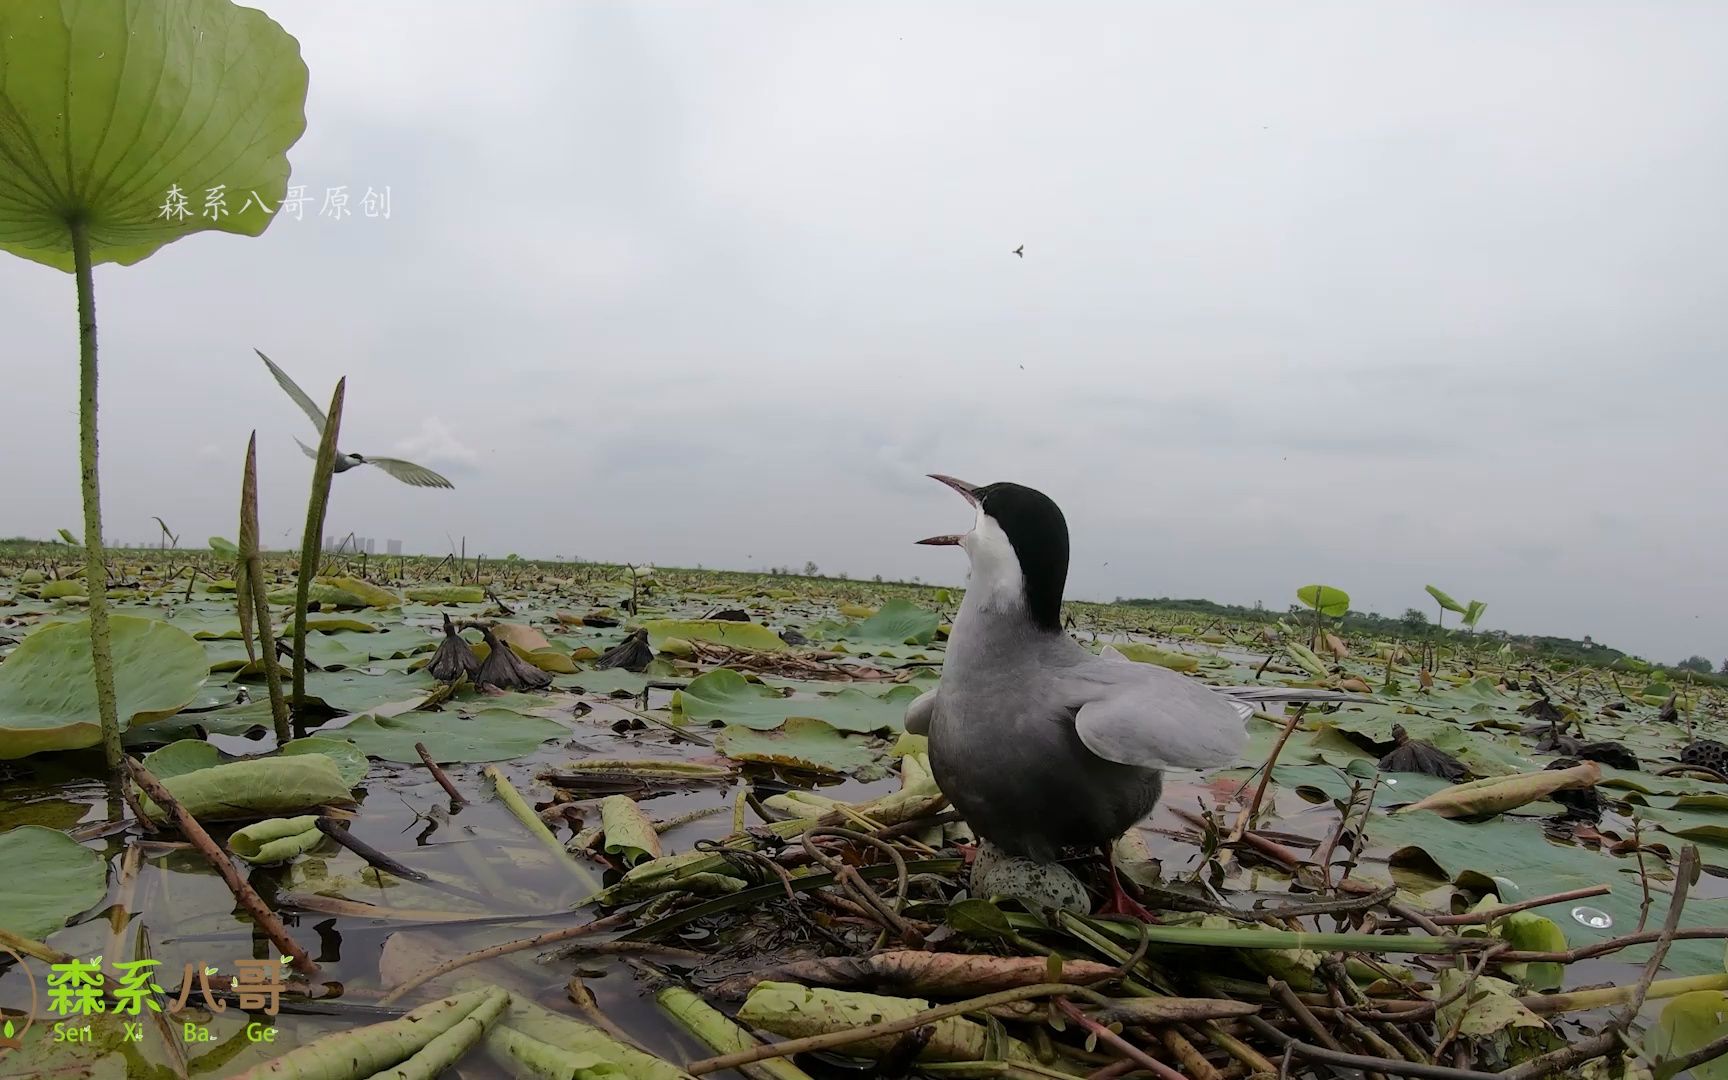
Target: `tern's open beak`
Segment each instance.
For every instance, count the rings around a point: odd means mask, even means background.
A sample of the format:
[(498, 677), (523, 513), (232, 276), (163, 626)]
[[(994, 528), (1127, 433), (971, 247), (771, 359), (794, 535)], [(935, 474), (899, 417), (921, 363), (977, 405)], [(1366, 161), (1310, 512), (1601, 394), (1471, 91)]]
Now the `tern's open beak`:
[[(946, 475), (936, 474), (927, 474), (932, 478), (955, 490), (965, 498), (970, 505), (977, 506), (979, 502), (975, 486)], [(916, 542), (921, 545), (944, 546), (959, 546), (964, 538), (958, 534), (948, 534), (924, 539)]]
[(961, 494), (970, 505), (977, 506), (979, 502), (976, 492), (976, 486), (946, 475), (936, 474), (927, 474), (932, 478), (944, 484)]

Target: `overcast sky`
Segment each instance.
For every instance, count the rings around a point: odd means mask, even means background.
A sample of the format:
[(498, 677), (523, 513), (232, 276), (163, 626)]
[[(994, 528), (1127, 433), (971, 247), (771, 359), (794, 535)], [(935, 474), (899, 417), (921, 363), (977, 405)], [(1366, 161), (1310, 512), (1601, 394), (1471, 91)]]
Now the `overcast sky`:
[[(151, 539), (158, 513), (187, 540), (232, 534), (246, 433), (259, 430), (265, 544), (297, 544), (310, 466), (291, 439), (313, 434), (250, 350), (259, 346), (321, 400), (347, 374), (344, 449), (405, 456), (448, 474), (455, 492), (409, 489), (371, 468), (337, 477), (328, 532), (402, 538), (410, 551), (466, 550), (743, 568), (785, 564), (960, 583), (964, 556), (911, 543), (967, 524), (965, 505), (924, 473), (1032, 484), (1062, 504), (1074, 535), (1069, 597), (1191, 596), (1283, 607), (1310, 581), (1346, 588), (1360, 610), (1431, 609), (1424, 583), (1488, 603), (1484, 626), (1595, 638), (1663, 660), (1728, 654), (1724, 409), (1728, 404), (1728, 68), (1719, 62), (1728, 9), (1709, 3), (926, 4), (366, 3), (271, 0), (261, 5), (300, 40), (311, 75), (307, 132), (289, 155), (313, 202), (256, 238), (194, 234), (134, 268), (99, 267), (104, 502), (111, 540)], [(7, 331), (5, 534), (78, 529), (74, 292), (68, 274), (0, 258), (0, 312)], [(325, 188), (348, 185), (352, 218), (320, 218)], [(389, 186), (390, 217), (363, 217), (361, 195)]]

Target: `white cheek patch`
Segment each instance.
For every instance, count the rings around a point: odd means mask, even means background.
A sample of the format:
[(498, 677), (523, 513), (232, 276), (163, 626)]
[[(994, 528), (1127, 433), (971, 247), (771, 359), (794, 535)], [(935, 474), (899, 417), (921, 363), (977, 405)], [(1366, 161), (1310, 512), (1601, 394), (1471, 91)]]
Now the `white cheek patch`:
[(967, 601), (975, 597), (981, 606), (997, 608), (1024, 604), (1024, 580), (1017, 555), (1010, 540), (997, 522), (980, 509), (973, 530), (964, 537), (963, 544), (969, 556), (970, 566)]

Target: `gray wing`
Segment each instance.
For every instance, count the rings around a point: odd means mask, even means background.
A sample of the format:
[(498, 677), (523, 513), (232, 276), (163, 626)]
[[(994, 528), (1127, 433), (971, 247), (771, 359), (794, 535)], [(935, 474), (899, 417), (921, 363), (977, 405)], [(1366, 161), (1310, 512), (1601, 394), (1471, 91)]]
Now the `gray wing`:
[(365, 457), (365, 463), (377, 466), (403, 483), (419, 487), (433, 487), (453, 489), (453, 484), (441, 475), (429, 469), (401, 459), (382, 457)]
[(1244, 724), (1252, 709), (1174, 671), (1152, 665), (1134, 664), (1132, 671), (1122, 659), (1104, 659), (1097, 674), (1110, 676), (1078, 683), (1072, 688), (1080, 703), (1075, 718), (1076, 732), (1087, 749), (1108, 761), (1149, 768), (1206, 768), (1235, 763), (1247, 742)]
[(908, 704), (904, 720), (906, 731), (918, 735), (928, 735), (931, 722), (935, 714), (936, 696), (936, 688), (931, 688)]
[(297, 444), (309, 458), (316, 460), (318, 453), (296, 437), (295, 440)]
[(267, 366), (278, 383), (309, 417), (312, 421), (316, 430), (322, 435), (325, 426), (326, 418), (322, 411), (288, 375), (259, 350), (255, 348), (256, 352)]
[[(1247, 741), (1243, 725), (1259, 702), (1377, 702), (1373, 697), (1316, 688), (1204, 685), (1167, 669), (1137, 663), (1107, 644), (1099, 655), (1105, 666), (1092, 673), (1110, 684), (1100, 690), (1098, 698), (1083, 704), (1076, 718), (1076, 728), (1088, 750), (1108, 760), (1141, 766), (1208, 767), (1233, 763)], [(1125, 681), (1129, 665), (1134, 665), (1132, 681)], [(1225, 719), (1226, 709), (1234, 719)]]

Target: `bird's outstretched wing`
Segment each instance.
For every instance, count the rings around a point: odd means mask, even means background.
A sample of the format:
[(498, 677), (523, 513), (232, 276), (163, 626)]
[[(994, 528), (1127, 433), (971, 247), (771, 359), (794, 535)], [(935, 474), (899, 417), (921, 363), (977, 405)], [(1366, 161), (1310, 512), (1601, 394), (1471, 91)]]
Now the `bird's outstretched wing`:
[(936, 689), (932, 689), (926, 691), (907, 705), (904, 719), (905, 727), (908, 732), (918, 735), (928, 735), (931, 722), (935, 714), (936, 698)]
[(316, 460), (317, 456), (317, 452), (296, 437), (295, 441), (305, 454), (308, 457)]
[(444, 477), (429, 469), (401, 459), (385, 457), (366, 457), (365, 461), (382, 469), (396, 479), (411, 486), (453, 489), (453, 484)]
[(256, 352), (267, 366), (279, 384), (309, 417), (312, 421), (316, 430), (322, 435), (326, 420), (325, 415), (313, 401), (288, 375), (259, 350), (255, 348)]

